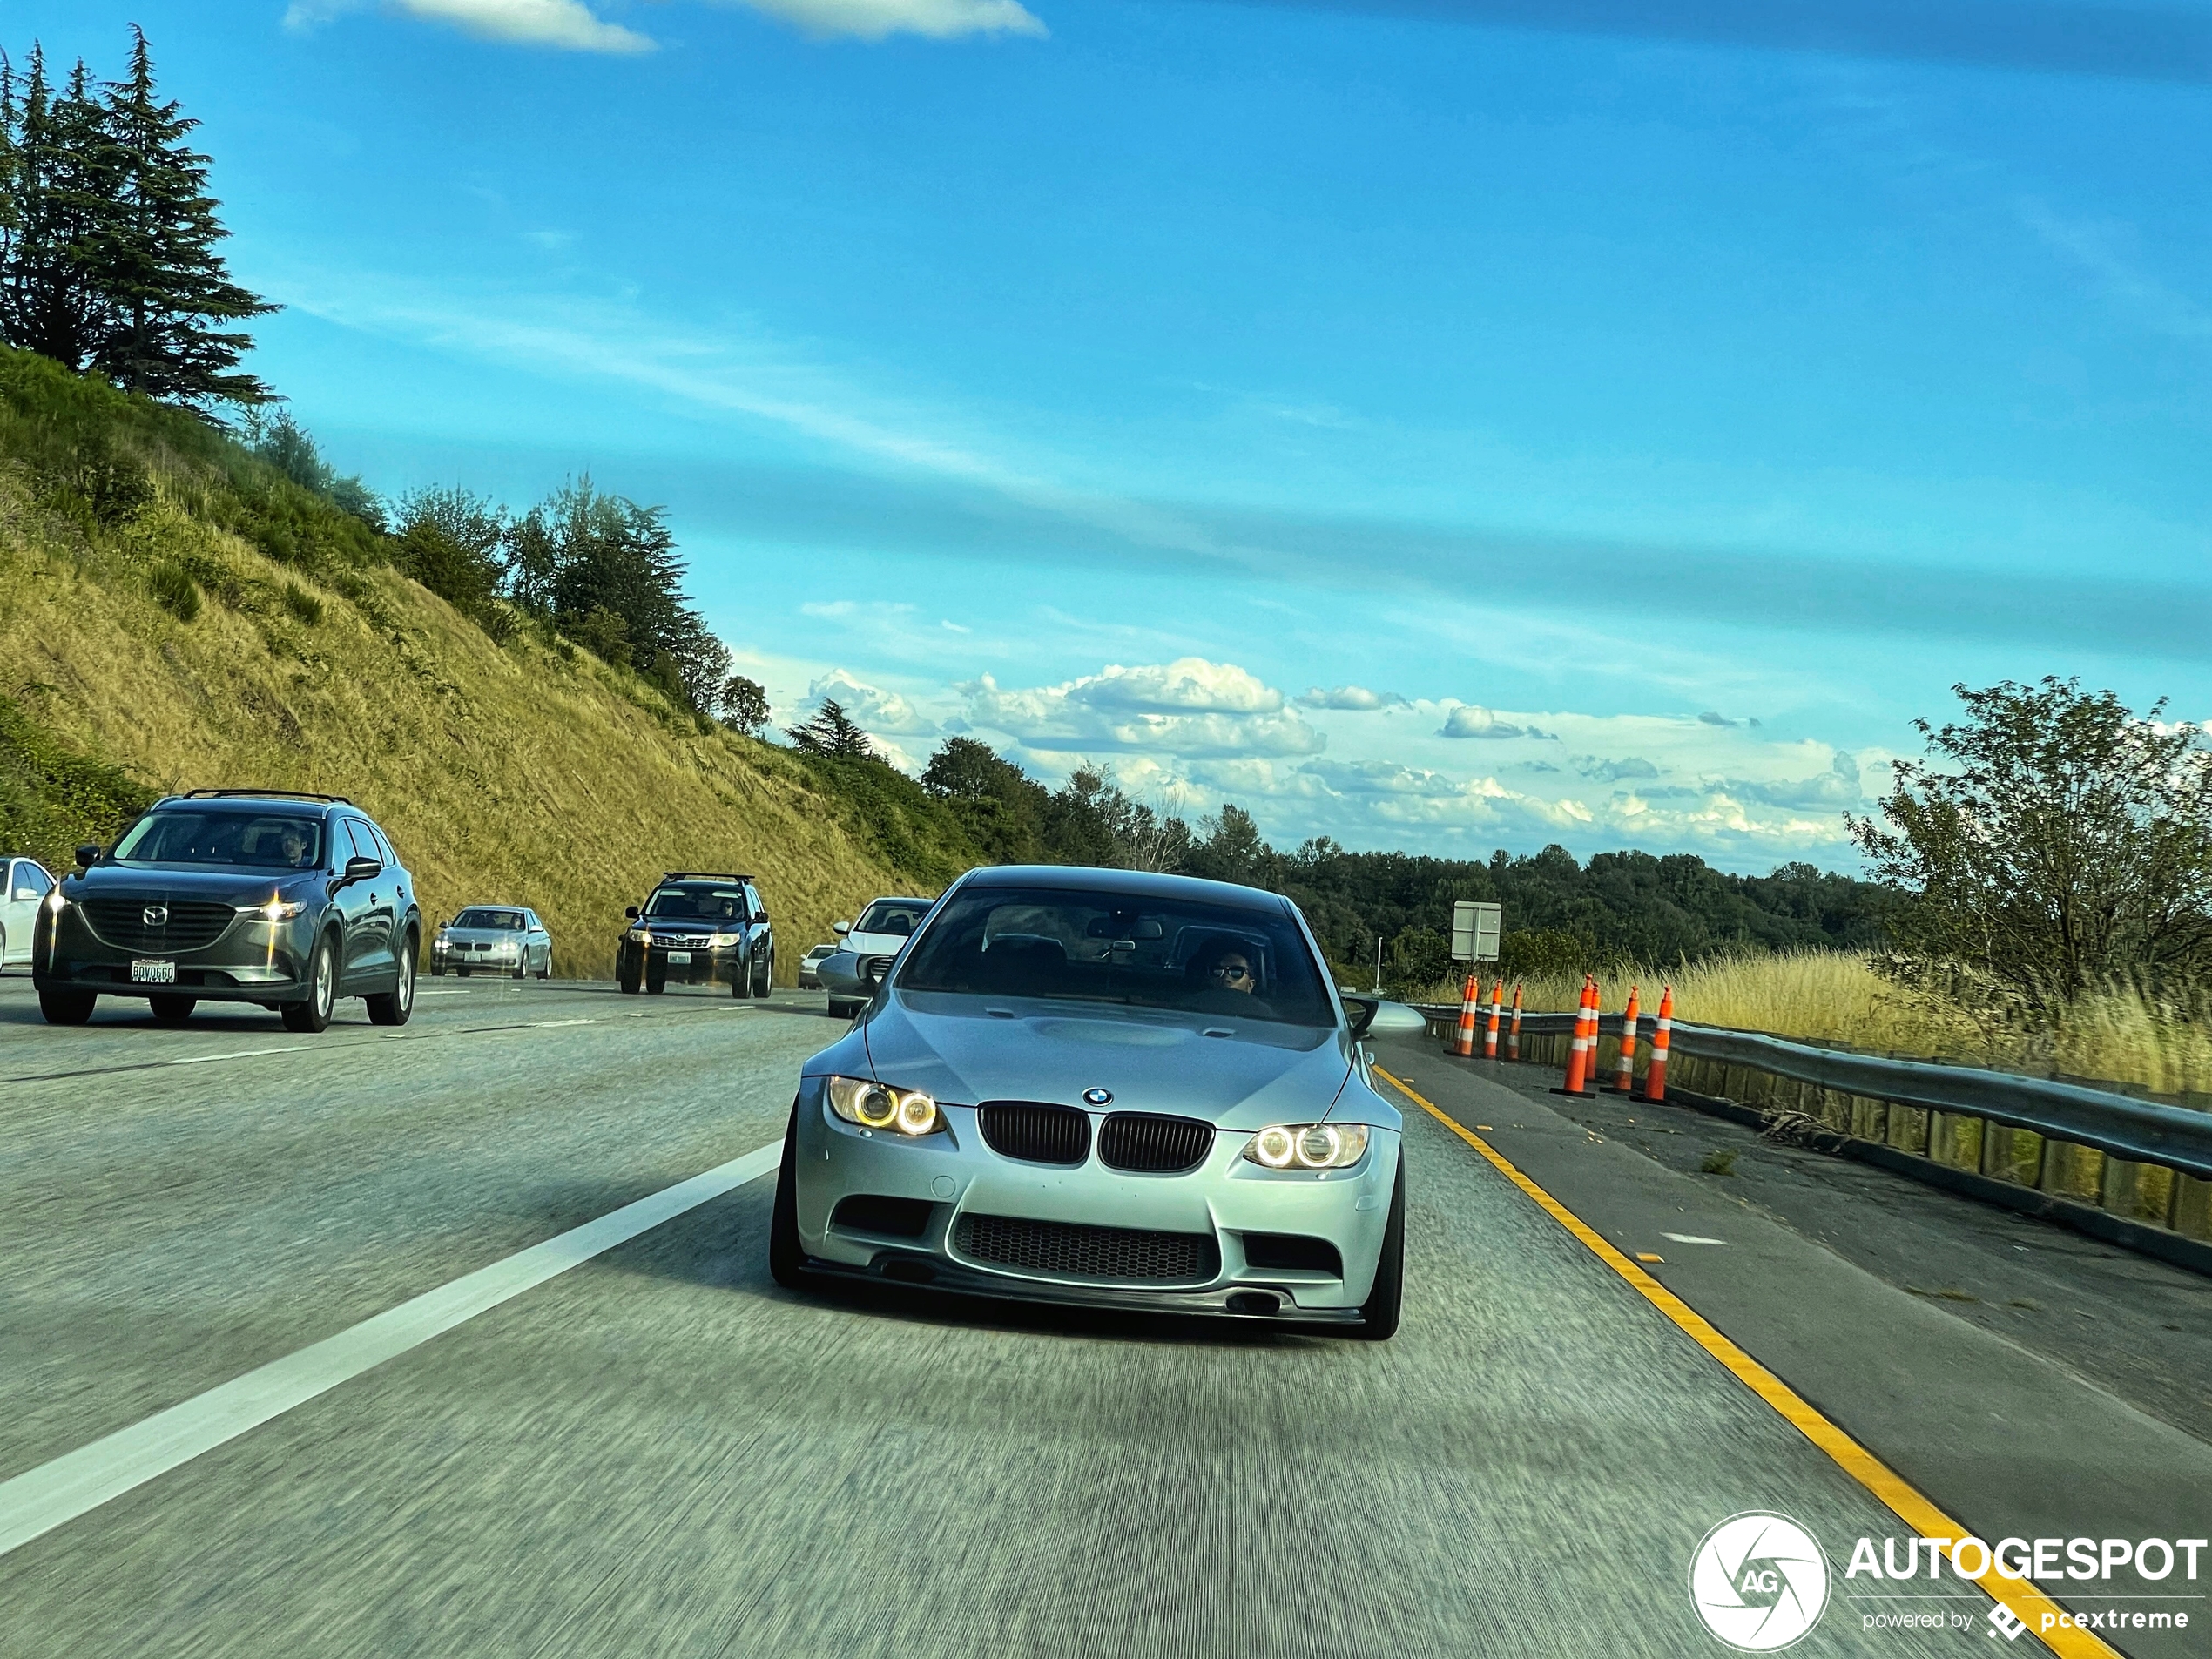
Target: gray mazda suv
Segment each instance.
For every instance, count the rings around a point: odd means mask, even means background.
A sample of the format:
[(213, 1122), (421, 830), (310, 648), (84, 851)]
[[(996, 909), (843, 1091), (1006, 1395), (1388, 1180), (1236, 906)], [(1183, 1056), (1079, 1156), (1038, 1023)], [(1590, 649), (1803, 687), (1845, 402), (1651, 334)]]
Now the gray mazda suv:
[(84, 1024), (102, 995), (145, 998), (157, 1021), (184, 1021), (199, 1001), (257, 1003), (280, 1014), (287, 1029), (314, 1033), (327, 1027), (339, 996), (362, 996), (374, 1023), (403, 1025), (410, 1015), (421, 926), (413, 881), (381, 829), (344, 798), (264, 790), (202, 790), (159, 800), (128, 827), (110, 852), (91, 845), (77, 849), (80, 870), (64, 879), (40, 904), (31, 965), (42, 1014), (51, 1024)]

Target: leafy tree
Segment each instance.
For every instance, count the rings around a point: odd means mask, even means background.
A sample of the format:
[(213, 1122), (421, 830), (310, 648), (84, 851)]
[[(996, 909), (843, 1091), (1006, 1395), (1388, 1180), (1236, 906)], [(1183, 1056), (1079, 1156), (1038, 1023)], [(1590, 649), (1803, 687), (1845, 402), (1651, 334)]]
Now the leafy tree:
[(1956, 964), (2035, 1004), (2064, 999), (2114, 976), (2162, 978), (2212, 968), (2212, 754), (2196, 727), (2163, 725), (2164, 700), (2138, 717), (2108, 691), (2084, 694), (2079, 680), (2047, 677), (2033, 687), (2008, 681), (1979, 691), (1955, 685), (1966, 718), (1938, 726), (1915, 721), (1935, 760), (1894, 762), (1895, 788), (1881, 803), (1882, 820), (1852, 818), (1849, 826), (1876, 873), (1906, 895), (1891, 927), (1905, 955), (1897, 970), (1910, 974), (1915, 962)]
[(809, 719), (786, 729), (793, 746), (804, 753), (839, 759), (874, 759), (874, 748), (866, 732), (848, 716), (839, 701), (830, 698)]
[(428, 487), (416, 491), (400, 501), (395, 563), (405, 573), (445, 599), (465, 616), (481, 619), (490, 611), (504, 569), (501, 553), (505, 531), (505, 512), (491, 502), (457, 487)]
[(85, 66), (80, 59), (65, 87), (57, 90), (48, 76), (43, 49), (34, 44), (27, 73), (19, 83), (10, 64), (0, 58), (0, 146), (6, 206), (0, 212), (0, 339), (82, 371), (93, 355), (106, 324), (108, 308), (99, 274), (104, 244), (114, 232), (111, 210), (120, 168)]
[(740, 674), (727, 677), (714, 700), (723, 718), (732, 725), (750, 735), (757, 736), (770, 720), (772, 711), (765, 689), (757, 682)]

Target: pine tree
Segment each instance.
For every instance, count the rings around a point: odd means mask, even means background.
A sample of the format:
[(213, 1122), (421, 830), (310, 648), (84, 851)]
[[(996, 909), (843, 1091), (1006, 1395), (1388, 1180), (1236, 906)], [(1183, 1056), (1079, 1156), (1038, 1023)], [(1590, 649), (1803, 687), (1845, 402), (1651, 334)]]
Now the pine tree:
[(48, 78), (43, 50), (34, 45), (28, 74), (18, 87), (11, 66), (0, 60), (0, 128), (6, 132), (5, 215), (0, 242), (0, 339), (82, 370), (88, 366), (107, 322), (108, 308), (99, 271), (118, 182), (117, 158), (85, 66), (80, 59), (66, 88), (57, 91)]
[(103, 124), (115, 186), (98, 247), (98, 266), (109, 323), (91, 355), (91, 364), (117, 386), (196, 406), (217, 401), (251, 406), (267, 401), (273, 395), (261, 381), (236, 368), (252, 338), (220, 326), (268, 314), (278, 308), (232, 281), (218, 246), (229, 233), (215, 216), (219, 205), (207, 192), (209, 157), (191, 149), (185, 140), (199, 124), (156, 93), (150, 51), (143, 30), (134, 25), (130, 77), (106, 88)]
[(794, 748), (802, 752), (835, 758), (869, 759), (874, 756), (873, 746), (865, 732), (849, 716), (837, 699), (825, 699), (819, 710), (810, 719), (786, 729)]

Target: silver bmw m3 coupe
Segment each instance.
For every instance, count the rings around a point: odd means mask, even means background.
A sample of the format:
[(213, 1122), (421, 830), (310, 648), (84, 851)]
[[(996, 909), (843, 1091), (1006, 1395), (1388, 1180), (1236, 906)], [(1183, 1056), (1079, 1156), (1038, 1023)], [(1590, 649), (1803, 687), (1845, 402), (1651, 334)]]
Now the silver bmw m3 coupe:
[(1359, 1042), (1375, 1005), (1339, 997), (1300, 913), (1282, 896), (1222, 883), (1119, 870), (1007, 867), (969, 872), (943, 896), (846, 1035), (806, 1062), (786, 1142), (772, 1222), (770, 1265), (779, 1283), (802, 1289), (830, 1275), (874, 1278), (988, 1296), (1291, 1321), (1375, 1339), (1395, 1333), (1402, 1281), (1404, 1205), (1400, 1115), (1373, 1089)]

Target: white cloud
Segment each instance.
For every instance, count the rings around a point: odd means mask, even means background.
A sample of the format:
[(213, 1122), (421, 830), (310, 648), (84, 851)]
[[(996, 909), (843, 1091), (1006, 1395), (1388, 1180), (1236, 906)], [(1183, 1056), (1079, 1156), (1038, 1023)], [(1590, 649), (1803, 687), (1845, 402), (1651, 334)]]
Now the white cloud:
[(1503, 720), (1495, 711), (1476, 705), (1447, 702), (1445, 720), (1436, 735), (1447, 738), (1507, 739), (1526, 738), (1548, 740), (1553, 734), (1538, 729)]
[(1614, 759), (1602, 759), (1595, 756), (1575, 757), (1572, 763), (1575, 771), (1582, 776), (1598, 781), (1610, 783), (1632, 779), (1656, 779), (1662, 776), (1659, 768), (1650, 760), (1638, 757)]
[(1407, 699), (1395, 693), (1379, 693), (1359, 685), (1345, 685), (1331, 690), (1312, 687), (1296, 701), (1298, 706), (1311, 709), (1355, 711), (1376, 711), (1388, 708), (1406, 705)]
[(793, 24), (811, 35), (879, 40), (900, 32), (943, 40), (977, 34), (1008, 34), (1042, 37), (1049, 34), (1044, 24), (1015, 0), (738, 0), (738, 3)]
[(1032, 750), (1086, 753), (1134, 752), (1229, 759), (1305, 755), (1320, 752), (1326, 738), (1285, 705), (1281, 694), (1238, 666), (1185, 657), (1165, 664), (1108, 668), (1054, 686), (1019, 690), (1001, 689), (989, 674), (955, 687), (967, 700), (967, 716), (978, 725), (1005, 732)]
[[(582, 0), (385, 0), (390, 8), (426, 21), (448, 24), (479, 37), (509, 43), (615, 54), (634, 54), (655, 51), (655, 43), (646, 37), (596, 17)], [(342, 13), (361, 9), (361, 0), (294, 0), (283, 20), (288, 29), (303, 30), (330, 21)]]
[(843, 668), (837, 668), (809, 683), (808, 696), (817, 707), (825, 700), (835, 699), (851, 718), (874, 738), (886, 733), (916, 736), (935, 736), (940, 730), (938, 723), (925, 715), (903, 696), (858, 679)]

